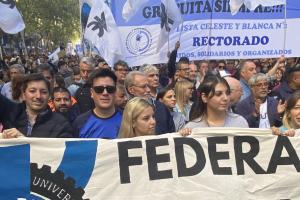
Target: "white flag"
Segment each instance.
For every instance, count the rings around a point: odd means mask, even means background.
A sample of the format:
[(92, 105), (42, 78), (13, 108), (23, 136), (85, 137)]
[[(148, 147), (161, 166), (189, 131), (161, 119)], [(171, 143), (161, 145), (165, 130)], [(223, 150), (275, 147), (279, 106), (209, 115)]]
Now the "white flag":
[(59, 61), (59, 55), (58, 55), (61, 50), (59, 46), (52, 54), (48, 56), (48, 60), (52, 63), (54, 63), (58, 61)]
[(119, 30), (115, 22), (114, 18), (110, 9), (107, 4), (100, 0), (94, 0), (88, 20), (88, 22), (85, 31), (84, 38), (88, 40), (97, 50), (99, 54), (106, 60), (110, 67), (113, 67), (114, 63), (118, 60), (123, 58), (122, 45)]
[(15, 34), (25, 29), (25, 25), (21, 15), (16, 7), (15, 2), (13, 1), (0, 1), (0, 28), (5, 32), (11, 34)]
[(178, 27), (182, 22), (182, 16), (178, 7), (175, 0), (161, 0), (161, 22), (160, 27), (161, 29), (158, 41), (157, 47), (157, 51), (159, 51), (164, 44), (168, 41), (169, 33)]
[(149, 1), (150, 0), (127, 0), (124, 5), (122, 11), (122, 15), (125, 20), (128, 21), (132, 18), (143, 5)]
[(233, 15), (237, 14), (237, 13), (242, 5), (244, 4), (246, 7), (252, 11), (256, 9), (259, 5), (265, 6), (269, 6), (284, 5), (286, 4), (286, 0), (230, 0), (230, 4), (231, 14)]

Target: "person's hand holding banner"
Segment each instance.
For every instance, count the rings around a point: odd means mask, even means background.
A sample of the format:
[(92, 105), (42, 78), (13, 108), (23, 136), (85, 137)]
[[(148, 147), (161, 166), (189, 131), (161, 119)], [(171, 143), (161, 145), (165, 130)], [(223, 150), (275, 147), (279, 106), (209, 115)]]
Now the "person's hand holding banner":
[(10, 128), (12, 129), (7, 129), (3, 131), (2, 136), (1, 138), (6, 139), (17, 138), (25, 136), (20, 132), (20, 131), (15, 128)]

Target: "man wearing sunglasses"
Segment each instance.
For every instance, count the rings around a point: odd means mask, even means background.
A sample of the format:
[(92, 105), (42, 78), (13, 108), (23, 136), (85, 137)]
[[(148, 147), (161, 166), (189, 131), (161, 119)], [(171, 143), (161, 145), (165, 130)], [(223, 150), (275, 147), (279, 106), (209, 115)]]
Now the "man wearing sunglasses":
[(121, 124), (122, 116), (121, 112), (115, 108), (116, 88), (117, 76), (109, 69), (101, 69), (93, 72), (89, 80), (91, 87), (90, 91), (91, 93), (91, 97), (95, 105), (95, 108), (77, 117), (73, 124), (75, 130), (77, 135), (81, 138), (95, 138), (112, 139), (117, 138), (119, 130)]

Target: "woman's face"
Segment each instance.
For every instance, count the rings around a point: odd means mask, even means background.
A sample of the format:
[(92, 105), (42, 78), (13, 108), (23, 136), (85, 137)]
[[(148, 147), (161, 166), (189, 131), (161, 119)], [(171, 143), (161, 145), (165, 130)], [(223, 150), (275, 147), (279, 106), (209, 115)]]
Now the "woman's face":
[(227, 111), (229, 105), (230, 99), (230, 93), (225, 85), (221, 83), (218, 83), (215, 88), (215, 92), (213, 96), (211, 97), (202, 96), (203, 101), (207, 103), (207, 110), (210, 110), (214, 112), (219, 112), (223, 113)]
[(173, 90), (169, 90), (160, 101), (164, 104), (169, 108), (174, 108), (176, 104), (175, 92)]
[(185, 93), (185, 100), (189, 100), (192, 96), (193, 91), (193, 87), (191, 87), (193, 86), (189, 87), (184, 91)]
[(291, 110), (290, 112), (291, 124), (292, 124), (294, 129), (299, 129), (300, 127), (300, 99), (299, 99), (296, 104)]
[(133, 124), (133, 128), (136, 135), (137, 136), (154, 135), (155, 133), (155, 128), (156, 122), (154, 116), (154, 112), (153, 108), (149, 106), (145, 109), (143, 111), (137, 118)]
[(280, 81), (282, 77), (282, 72), (279, 68), (277, 71), (276, 69), (275, 77), (277, 81)]

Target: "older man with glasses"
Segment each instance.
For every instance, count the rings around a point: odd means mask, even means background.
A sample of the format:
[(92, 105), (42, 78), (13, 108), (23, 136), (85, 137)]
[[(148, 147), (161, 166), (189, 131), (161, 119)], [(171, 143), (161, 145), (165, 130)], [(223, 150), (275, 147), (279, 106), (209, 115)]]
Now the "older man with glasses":
[(185, 60), (180, 61), (178, 62), (176, 67), (179, 72), (178, 76), (179, 75), (178, 81), (188, 79), (190, 78), (190, 70), (191, 70), (189, 66), (189, 62)]
[(175, 131), (175, 127), (173, 119), (167, 107), (160, 102), (152, 99), (151, 96), (150, 91), (150, 86), (148, 82), (147, 76), (145, 73), (138, 71), (132, 71), (126, 76), (125, 83), (125, 87), (130, 99), (131, 98), (136, 97), (140, 97), (147, 100), (152, 103), (155, 107), (155, 111), (154, 115), (156, 122), (156, 134), (161, 134), (174, 132)]
[(76, 131), (77, 136), (81, 138), (97, 138), (112, 139), (117, 138), (120, 126), (121, 126), (122, 114), (120, 111), (115, 108), (116, 88), (117, 78), (115, 74), (109, 69), (101, 69), (96, 71), (90, 76), (91, 90), (91, 98), (94, 100), (95, 108), (77, 117), (73, 124), (73, 126)]
[(248, 122), (250, 128), (269, 128), (273, 126), (279, 126), (281, 122), (280, 115), (284, 112), (285, 108), (284, 102), (278, 101), (274, 98), (268, 96), (268, 89), (269, 83), (268, 81), (269, 79), (267, 75), (261, 73), (257, 73), (259, 74), (254, 75), (249, 79), (248, 83), (251, 89), (251, 93), (248, 97), (237, 104), (236, 109), (236, 113), (242, 115)]
[(119, 60), (119, 61), (115, 63), (113, 68), (116, 76), (117, 76), (117, 82), (122, 85), (124, 85), (124, 82), (125, 78), (129, 71), (129, 69), (128, 65), (125, 61)]

